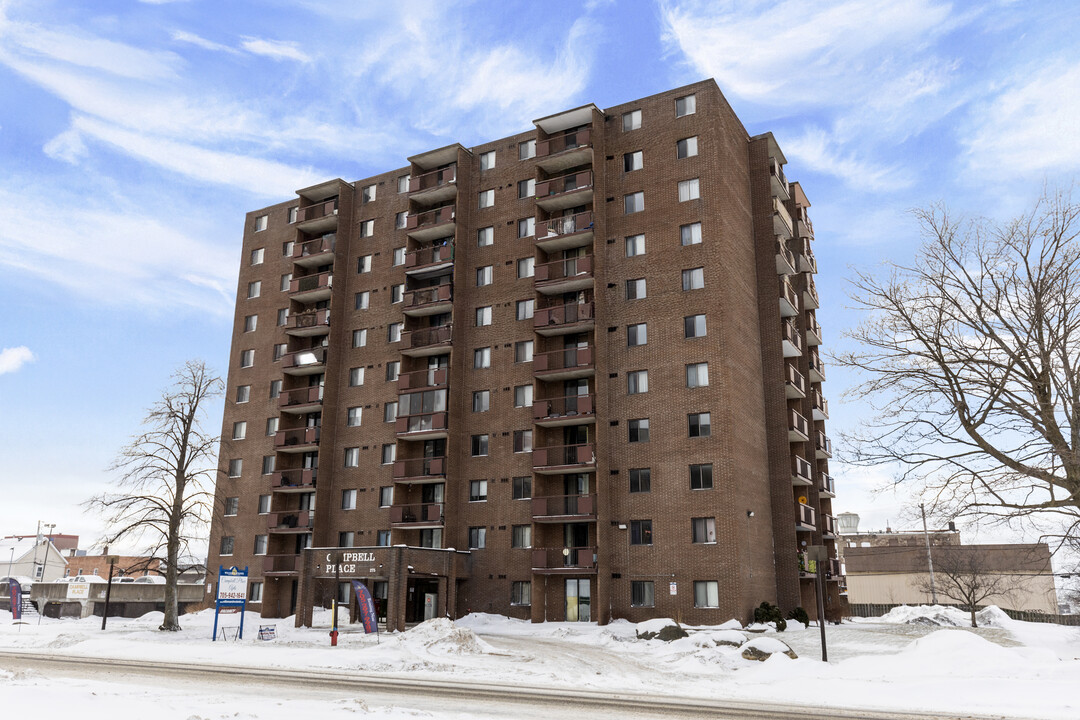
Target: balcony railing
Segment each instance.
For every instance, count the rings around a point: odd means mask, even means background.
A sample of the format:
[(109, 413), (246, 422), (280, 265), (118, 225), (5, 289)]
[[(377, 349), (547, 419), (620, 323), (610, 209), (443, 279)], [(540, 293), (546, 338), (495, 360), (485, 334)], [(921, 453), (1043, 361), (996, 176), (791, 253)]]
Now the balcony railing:
[(452, 337), (452, 325), (424, 328), (402, 333), (402, 351), (418, 350), (449, 343)]
[(449, 205), (425, 212), (408, 216), (406, 226), (407, 231), (411, 231), (420, 230), (441, 225), (455, 221), (455, 205)]
[(325, 364), (326, 358), (326, 348), (320, 347), (295, 351), (285, 354), (282, 358), (282, 369), (287, 370), (294, 369), (315, 368)]
[(393, 479), (406, 481), (432, 477), (446, 477), (446, 456), (405, 459), (395, 461), (393, 471)]
[(448, 371), (445, 367), (440, 369), (429, 369), (399, 374), (397, 382), (398, 392), (403, 392), (426, 388), (445, 387), (448, 381)]
[(316, 427), (307, 427), (281, 431), (274, 436), (274, 447), (279, 450), (301, 449), (310, 446), (314, 446), (318, 445), (320, 437), (320, 428)]
[(820, 325), (817, 321), (812, 312), (807, 317), (806, 321), (807, 335), (807, 344), (811, 346), (822, 345), (822, 330)]
[(583, 171), (536, 182), (535, 194), (537, 203), (542, 204), (546, 199), (593, 188), (593, 173), (589, 171)]
[(452, 183), (456, 183), (456, 162), (447, 167), (438, 169), (416, 176), (410, 178), (409, 183), (409, 193), (415, 193), (423, 191), (430, 190)]
[(306, 468), (304, 469), (296, 469), (284, 470), (276, 472), (272, 475), (271, 485), (273, 489), (315, 489), (317, 481), (317, 468)]
[(796, 507), (796, 524), (798, 530), (802, 530), (811, 531), (816, 529), (816, 512), (811, 506), (797, 502)]
[(541, 521), (545, 519), (553, 520), (557, 518), (561, 521), (567, 518), (580, 519), (596, 518), (596, 494), (576, 494), (560, 496), (536, 497), (532, 498), (532, 515), (535, 520)]
[(831, 440), (827, 437), (825, 433), (820, 431), (815, 434), (815, 448), (817, 452), (817, 458), (822, 459), (831, 458), (833, 455), (833, 448)]
[(330, 234), (319, 238), (294, 244), (292, 256), (294, 260), (332, 253), (334, 252), (336, 241), (336, 234)]
[(562, 371), (581, 370), (592, 368), (593, 364), (593, 347), (575, 347), (534, 354), (533, 361), (534, 374), (539, 376), (544, 374)]
[(806, 384), (804, 376), (797, 370), (793, 364), (787, 362), (786, 366), (785, 390), (788, 399), (796, 399), (805, 397), (806, 391)]
[(812, 276), (807, 275), (807, 283), (804, 292), (804, 303), (807, 309), (813, 310), (820, 307), (820, 300)]
[(783, 357), (791, 357), (801, 355), (803, 348), (803, 340), (800, 333), (796, 329), (794, 322), (790, 320), (784, 320), (782, 323)]
[(330, 320), (329, 309), (318, 309), (320, 310), (308, 311), (288, 316), (287, 331), (294, 334), (317, 334), (322, 331), (329, 328)]
[(783, 275), (794, 274), (797, 270), (797, 265), (795, 255), (791, 250), (787, 248), (786, 242), (782, 238), (777, 238), (776, 265), (778, 274)]
[(816, 350), (812, 350), (808, 356), (810, 376), (811, 381), (819, 383), (825, 381), (824, 365), (820, 358), (819, 354)]
[(538, 265), (534, 267), (534, 282), (537, 287), (553, 285), (564, 285), (566, 280), (583, 279), (591, 280), (593, 272), (593, 258), (590, 254), (586, 256), (567, 258)]
[(811, 244), (809, 238), (803, 238), (801, 242), (801, 251), (798, 260), (799, 264), (798, 268), (799, 272), (818, 273), (816, 260), (811, 248)]
[(781, 294), (779, 299), (780, 313), (781, 317), (792, 317), (798, 314), (800, 305), (797, 294), (789, 281), (785, 277), (781, 282)]
[(269, 513), (267, 516), (267, 528), (271, 531), (304, 531), (313, 527), (314, 516), (312, 512), (305, 510), (298, 511), (289, 511)]
[(316, 386), (300, 388), (287, 391), (283, 391), (279, 397), (279, 408), (284, 409), (295, 406), (304, 406), (317, 404), (321, 404), (323, 397), (323, 386), (317, 384)]
[(593, 211), (586, 211), (569, 216), (552, 218), (548, 220), (536, 223), (536, 241), (540, 242), (587, 231), (592, 231), (594, 226)]
[(771, 176), (776, 180), (783, 189), (785, 198), (787, 195), (787, 188), (788, 184), (782, 165), (774, 158), (769, 158), (769, 167)]
[(542, 158), (561, 153), (567, 151), (591, 146), (591, 132), (589, 128), (570, 131), (541, 140), (536, 141), (536, 158)]
[(789, 420), (789, 440), (793, 442), (803, 442), (809, 439), (809, 432), (807, 420), (804, 416), (795, 410), (791, 410)]
[(591, 444), (580, 444), (576, 445), (545, 447), (540, 448), (534, 447), (532, 453), (534, 468), (540, 469), (547, 468), (590, 466), (595, 464), (595, 446)]
[(792, 477), (793, 485), (804, 485), (808, 486), (813, 484), (812, 475), (812, 467), (809, 462), (800, 456), (794, 455), (792, 458)]
[(300, 555), (268, 555), (263, 557), (263, 574), (286, 573), (295, 573), (299, 571), (300, 565)]
[(783, 201), (775, 197), (772, 200), (773, 209), (774, 229), (775, 234), (785, 239), (790, 238), (793, 233), (792, 219)]
[(454, 257), (454, 247), (452, 241), (422, 248), (406, 254), (405, 271), (421, 269), (428, 266), (439, 265), (452, 262)]
[(540, 573), (587, 573), (596, 571), (596, 547), (571, 547), (567, 548), (537, 548), (532, 551), (532, 566), (534, 571)]
[(536, 309), (534, 315), (534, 328), (539, 332), (561, 326), (590, 321), (594, 320), (594, 305), (591, 301), (584, 303), (571, 303), (545, 308)]
[(452, 285), (444, 283), (436, 286), (423, 288), (409, 291), (404, 294), (404, 311), (424, 308), (430, 306), (452, 302)]
[(824, 420), (828, 419), (828, 403), (827, 401), (819, 390), (814, 390), (811, 394), (813, 411), (814, 409), (815, 420)]
[(392, 505), (390, 509), (390, 521), (393, 526), (437, 526), (443, 524), (443, 503), (426, 503), (422, 504)]
[(823, 534), (836, 536), (836, 521), (833, 516), (826, 514), (822, 514), (821, 519), (821, 529)]
[(332, 271), (327, 271), (313, 275), (310, 275), (292, 279), (289, 290), (290, 294), (312, 292), (318, 290), (331, 288), (333, 275)]
[(593, 417), (595, 413), (594, 401), (595, 396), (591, 394), (580, 394), (556, 398), (535, 400), (533, 404), (533, 412), (535, 421), (546, 421), (563, 419), (584, 418)]
[(835, 482), (833, 477), (827, 474), (823, 473), (821, 475), (821, 482), (819, 490), (823, 496), (832, 498), (835, 497)]
[(438, 412), (396, 417), (395, 428), (397, 434), (445, 432), (447, 425), (448, 412)]
[(327, 201), (298, 209), (297, 219), (297, 223), (302, 223), (332, 215), (337, 215), (339, 206), (339, 199), (336, 197)]

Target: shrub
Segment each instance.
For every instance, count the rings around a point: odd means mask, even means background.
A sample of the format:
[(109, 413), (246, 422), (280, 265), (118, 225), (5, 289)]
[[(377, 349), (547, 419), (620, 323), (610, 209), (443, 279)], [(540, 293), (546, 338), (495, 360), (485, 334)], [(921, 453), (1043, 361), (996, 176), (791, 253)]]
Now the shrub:
[(800, 606), (793, 609), (788, 613), (787, 618), (801, 623), (808, 628), (809, 624), (809, 618), (805, 609)]
[(760, 623), (765, 623), (774, 622), (778, 632), (783, 632), (786, 628), (787, 624), (779, 607), (764, 601), (754, 611), (754, 621)]

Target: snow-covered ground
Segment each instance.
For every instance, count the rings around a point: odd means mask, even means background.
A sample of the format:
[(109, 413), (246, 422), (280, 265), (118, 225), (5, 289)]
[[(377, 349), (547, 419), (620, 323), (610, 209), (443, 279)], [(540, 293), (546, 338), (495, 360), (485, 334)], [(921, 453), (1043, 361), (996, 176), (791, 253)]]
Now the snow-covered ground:
[[(655, 620), (636, 625), (621, 620), (604, 627), (574, 623), (537, 624), (477, 613), (457, 621), (433, 620), (400, 634), (364, 635), (357, 626), (346, 626), (337, 648), (329, 647), (327, 612), (316, 615), (317, 628), (293, 629), (291, 620), (276, 620), (276, 640), (258, 641), (259, 616), (247, 615), (244, 640), (211, 642), (212, 610), (183, 617), (180, 633), (159, 633), (160, 613), (129, 621), (112, 617), (102, 633), (99, 618), (72, 620), (31, 619), (30, 624), (13, 625), (8, 614), (0, 611), (0, 650), (32, 650), (72, 656), (284, 668), (333, 669), (497, 683), (506, 686), (569, 687), (813, 705), (1000, 715), (1023, 718), (1080, 718), (1077, 690), (1080, 673), (1080, 629), (1013, 621), (994, 607), (980, 613), (980, 629), (965, 628), (968, 615), (948, 607), (898, 608), (883, 618), (851, 621), (827, 628), (830, 663), (820, 662), (819, 629), (789, 622), (787, 632), (751, 632), (733, 621), (717, 627), (687, 627), (689, 636), (669, 642), (638, 639), (637, 632), (657, 631), (671, 622)], [(418, 712), (405, 708), (368, 708), (354, 698), (336, 701), (241, 697), (75, 679), (57, 683), (42, 675), (0, 670), (0, 696), (9, 710), (40, 708), (44, 699), (50, 707), (76, 708), (84, 720), (153, 715), (155, 720), (265, 717), (317, 713), (322, 717), (416, 717)], [(748, 643), (768, 652), (785, 649), (778, 641), (793, 649), (799, 659), (776, 653), (763, 663), (742, 658)], [(419, 715), (440, 720), (462, 716), (428, 707)], [(239, 615), (226, 617), (222, 625), (237, 626)]]

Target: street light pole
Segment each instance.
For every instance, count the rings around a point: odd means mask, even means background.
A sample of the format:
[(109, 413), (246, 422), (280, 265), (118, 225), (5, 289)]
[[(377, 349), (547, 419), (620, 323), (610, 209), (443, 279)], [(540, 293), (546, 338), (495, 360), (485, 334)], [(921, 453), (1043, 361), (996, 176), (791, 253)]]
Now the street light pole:
[(922, 518), (925, 544), (926, 546), (928, 566), (932, 599), (932, 602), (935, 606), (937, 603), (934, 573), (932, 561), (931, 546), (927, 528), (925, 509), (924, 504), (920, 504), (920, 509), (922, 514)]

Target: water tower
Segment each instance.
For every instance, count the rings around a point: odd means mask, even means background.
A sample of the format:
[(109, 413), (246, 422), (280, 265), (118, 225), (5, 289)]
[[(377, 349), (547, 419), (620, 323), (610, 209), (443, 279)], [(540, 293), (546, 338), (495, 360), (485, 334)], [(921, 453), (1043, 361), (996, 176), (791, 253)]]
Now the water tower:
[(858, 526), (860, 517), (857, 513), (845, 512), (837, 515), (837, 524), (840, 535), (852, 535), (858, 533)]

